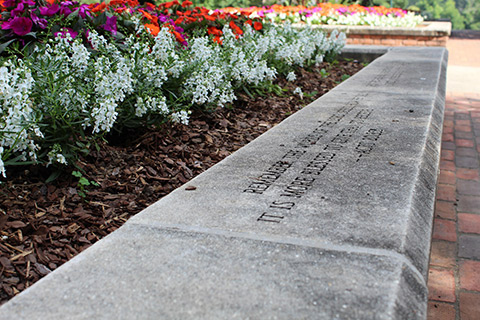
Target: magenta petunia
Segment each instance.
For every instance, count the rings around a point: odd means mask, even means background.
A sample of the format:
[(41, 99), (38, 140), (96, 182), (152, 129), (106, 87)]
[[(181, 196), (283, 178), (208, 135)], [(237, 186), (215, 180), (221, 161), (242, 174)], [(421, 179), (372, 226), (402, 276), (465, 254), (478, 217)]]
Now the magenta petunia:
[(14, 17), (20, 16), (24, 11), (25, 9), (25, 7), (23, 3), (19, 3), (15, 9), (11, 10), (11, 16)]
[(2, 29), (5, 30), (9, 30), (11, 29), (16, 35), (23, 36), (27, 34), (31, 31), (33, 24), (32, 20), (26, 17), (16, 17), (2, 24)]
[(83, 18), (84, 18), (88, 15), (89, 16), (91, 16), (91, 14), (90, 12), (87, 4), (83, 4), (78, 7), (79, 12), (79, 16)]
[(36, 15), (33, 13), (32, 12), (30, 16), (34, 24), (35, 24), (42, 29), (45, 29), (47, 27), (48, 23), (46, 19), (40, 18)]
[(111, 16), (113, 17), (107, 17), (105, 25), (103, 27), (106, 31), (110, 31), (113, 35), (116, 35), (117, 33), (117, 17), (115, 16)]
[(52, 16), (56, 14), (60, 9), (59, 5), (55, 3), (54, 4), (48, 7), (41, 7), (39, 8), (41, 15), (46, 16)]

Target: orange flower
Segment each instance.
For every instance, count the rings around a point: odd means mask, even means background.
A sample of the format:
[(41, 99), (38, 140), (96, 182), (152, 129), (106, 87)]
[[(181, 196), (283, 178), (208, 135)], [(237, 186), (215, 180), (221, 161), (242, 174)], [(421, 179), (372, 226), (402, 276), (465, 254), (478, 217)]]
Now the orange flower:
[(54, 5), (52, 4), (56, 1), (54, 0), (47, 0), (47, 1), (50, 5)]
[(182, 42), (186, 41), (185, 40), (181, 35), (180, 33), (176, 31), (172, 31), (172, 32), (175, 36), (177, 41)]
[(257, 21), (255, 21), (253, 26), (255, 30), (260, 31), (263, 27), (262, 23)]
[(145, 11), (141, 9), (138, 9), (138, 11), (142, 13), (144, 17), (151, 21), (153, 20), (153, 16)]
[(157, 36), (160, 30), (161, 29), (157, 26), (153, 24), (145, 24), (144, 26), (146, 27), (153, 36)]

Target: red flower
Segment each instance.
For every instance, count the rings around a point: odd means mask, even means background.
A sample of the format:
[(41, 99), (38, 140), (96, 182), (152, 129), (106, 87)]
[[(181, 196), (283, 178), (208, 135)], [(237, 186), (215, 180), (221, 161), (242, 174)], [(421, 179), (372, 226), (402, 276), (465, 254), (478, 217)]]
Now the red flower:
[(106, 8), (106, 4), (103, 2), (99, 4), (98, 4), (93, 8), (91, 8), (91, 12), (93, 13), (97, 12), (102, 11)]
[(179, 5), (179, 2), (176, 0), (173, 1), (160, 4), (160, 6), (164, 6), (163, 7), (168, 9), (169, 8), (175, 5)]
[(127, 0), (127, 1), (129, 5), (129, 6), (133, 8), (134, 7), (139, 6), (139, 1), (137, 0)]
[(183, 9), (184, 8), (193, 4), (191, 1), (186, 0), (186, 2), (185, 0), (182, 4)]
[(208, 34), (211, 35), (219, 36), (222, 35), (222, 31), (215, 27), (211, 26), (210, 25), (207, 29)]
[(255, 30), (260, 31), (263, 27), (262, 23), (257, 21), (255, 21), (253, 26)]
[(215, 21), (216, 19), (215, 17), (207, 14), (204, 14), (203, 17), (207, 20), (211, 21)]
[(213, 41), (221, 45), (223, 44), (223, 42), (220, 37), (221, 36), (215, 36), (213, 39)]
[(229, 24), (230, 28), (238, 35), (242, 35), (243, 34), (243, 30), (239, 27), (237, 26), (233, 20), (231, 20)]
[(186, 18), (182, 16), (182, 17), (177, 18), (174, 23), (177, 25), (182, 24), (185, 19)]

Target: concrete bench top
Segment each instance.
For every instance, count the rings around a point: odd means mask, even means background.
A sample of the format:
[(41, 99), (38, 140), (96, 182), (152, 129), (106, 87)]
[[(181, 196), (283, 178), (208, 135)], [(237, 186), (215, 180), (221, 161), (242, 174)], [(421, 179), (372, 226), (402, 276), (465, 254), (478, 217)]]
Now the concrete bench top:
[(216, 165), (132, 218), (122, 227), (77, 256), (1, 307), (0, 319), (426, 319), (427, 275), (444, 106), (447, 51), (442, 48), (392, 48), (356, 75)]

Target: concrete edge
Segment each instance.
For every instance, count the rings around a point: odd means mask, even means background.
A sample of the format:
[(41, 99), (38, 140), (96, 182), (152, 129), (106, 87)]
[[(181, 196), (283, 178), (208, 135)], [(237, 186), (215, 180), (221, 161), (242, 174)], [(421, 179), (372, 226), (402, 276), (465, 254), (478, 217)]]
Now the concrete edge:
[[(441, 134), (443, 118), (443, 109), (445, 98), (445, 90), (446, 64), (448, 54), (445, 50), (442, 60), (442, 68), (439, 73), (437, 92), (435, 94), (435, 108), (430, 121), (431, 125), (431, 130), (429, 130), (427, 137), (427, 144), (424, 150), (425, 153), (431, 153), (438, 155), (440, 154), (438, 139), (441, 139)], [(428, 190), (430, 195), (435, 196), (435, 185), (426, 184), (425, 181), (430, 181), (435, 180), (438, 173), (439, 161), (439, 155), (436, 162), (432, 163), (426, 164), (425, 169), (419, 173), (417, 187)], [(359, 54), (363, 54), (370, 57), (375, 56), (377, 57), (388, 52), (393, 49), (382, 47), (375, 47), (367, 48), (363, 47), (347, 46), (345, 52), (352, 55)], [(405, 276), (405, 268), (418, 274), (412, 277), (417, 278), (420, 273), (424, 278), (421, 284), (426, 287), (426, 280), (427, 274), (424, 270), (420, 270), (408, 263), (404, 263), (402, 268), (403, 272), (402, 281), (408, 282), (411, 275)], [(433, 210), (434, 198), (426, 204), (419, 198), (414, 198), (412, 208), (414, 215), (417, 207), (428, 208), (428, 210)], [(397, 305), (388, 307), (394, 308), (395, 318), (400, 318), (404, 313)], [(416, 237), (413, 229), (407, 230), (410, 241), (415, 241)], [(38, 282), (40, 283), (45, 282), (55, 274), (56, 271)], [(56, 270), (63, 270), (69, 267), (71, 263), (68, 262)], [(425, 298), (424, 309), (421, 313), (426, 316), (426, 295), (421, 299)], [(418, 217), (424, 221), (433, 218), (433, 214), (432, 217), (422, 216)], [(29, 294), (30, 288), (20, 294), (19, 297)], [(83, 259), (83, 253), (73, 259), (76, 261)], [(403, 243), (406, 246), (405, 251), (408, 257), (408, 243)], [(125, 224), (131, 226), (137, 224), (133, 221)], [(429, 178), (423, 179), (424, 176)], [(179, 228), (177, 226), (172, 229)], [(3, 305), (0, 309), (4, 309)]]

